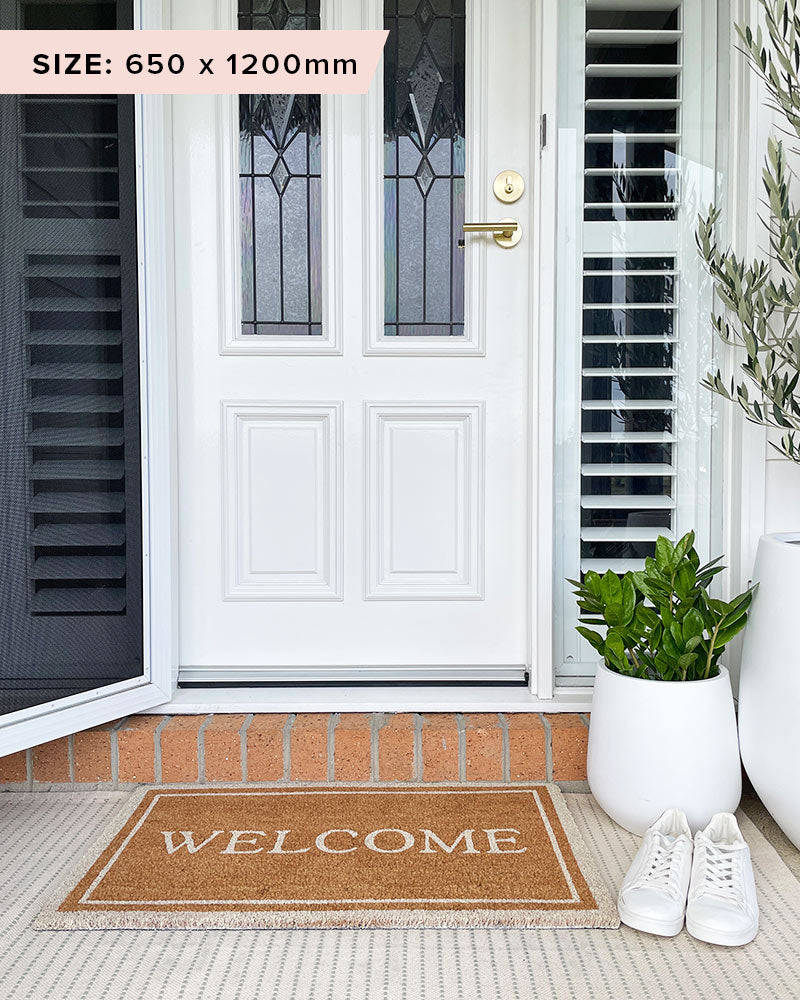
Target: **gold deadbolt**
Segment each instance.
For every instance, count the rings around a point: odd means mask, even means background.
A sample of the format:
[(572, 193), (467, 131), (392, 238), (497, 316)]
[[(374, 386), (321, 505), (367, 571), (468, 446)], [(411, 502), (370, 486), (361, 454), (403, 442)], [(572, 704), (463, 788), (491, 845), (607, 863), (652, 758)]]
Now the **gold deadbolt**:
[(524, 192), (525, 188), (525, 184), (523, 178), (517, 171), (511, 170), (505, 170), (498, 174), (494, 180), (493, 185), (493, 190), (497, 199), (505, 203), (513, 203), (519, 200)]

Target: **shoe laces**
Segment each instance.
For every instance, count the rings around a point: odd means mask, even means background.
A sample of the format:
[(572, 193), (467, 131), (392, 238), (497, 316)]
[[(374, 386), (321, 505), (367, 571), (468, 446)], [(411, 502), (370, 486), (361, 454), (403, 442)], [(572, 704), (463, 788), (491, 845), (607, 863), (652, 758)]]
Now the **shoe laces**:
[(713, 896), (729, 903), (735, 903), (744, 909), (745, 904), (742, 873), (742, 847), (738, 845), (723, 845), (712, 843), (706, 841), (702, 877), (698, 893)]
[(658, 834), (653, 840), (652, 851), (647, 860), (646, 866), (629, 888), (656, 888), (665, 891), (676, 900), (680, 897), (680, 861), (687, 847), (682, 839), (667, 840)]

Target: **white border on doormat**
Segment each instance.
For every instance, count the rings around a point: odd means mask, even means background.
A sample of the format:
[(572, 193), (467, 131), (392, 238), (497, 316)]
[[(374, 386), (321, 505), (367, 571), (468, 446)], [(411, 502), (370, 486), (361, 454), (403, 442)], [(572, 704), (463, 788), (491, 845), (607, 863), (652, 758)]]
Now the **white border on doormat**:
[[(620, 923), (615, 899), (596, 867), (559, 788), (554, 783), (538, 782), (504, 785), (499, 782), (473, 783), (372, 783), (321, 782), (305, 785), (289, 785), (281, 783), (147, 785), (134, 791), (78, 863), (74, 866), (32, 923), (35, 930), (152, 929), (300, 929), (469, 928), (512, 927), (533, 929), (586, 928), (617, 929)], [(596, 902), (596, 908), (584, 910), (493, 910), (377, 909), (308, 911), (242, 910), (238, 911), (174, 910), (156, 912), (148, 910), (111, 910), (103, 912), (63, 912), (57, 909), (120, 831), (147, 793), (155, 790), (171, 793), (183, 791), (224, 791), (245, 793), (259, 789), (288, 792), (341, 791), (432, 791), (443, 789), (468, 792), (501, 789), (512, 791), (543, 788), (548, 790), (577, 864)]]

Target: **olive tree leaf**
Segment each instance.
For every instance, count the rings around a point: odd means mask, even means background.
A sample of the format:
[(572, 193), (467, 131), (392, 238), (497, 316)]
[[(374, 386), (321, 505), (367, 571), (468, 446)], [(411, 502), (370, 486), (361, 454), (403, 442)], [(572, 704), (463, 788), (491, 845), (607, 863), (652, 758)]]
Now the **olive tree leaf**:
[[(741, 408), (748, 420), (784, 431), (771, 446), (795, 463), (800, 463), (800, 397), (797, 390), (800, 358), (794, 342), (800, 296), (800, 216), (794, 200), (795, 182), (783, 142), (771, 136), (767, 142), (762, 178), (769, 210), (762, 216), (774, 265), (764, 255), (745, 262), (717, 238), (721, 212), (713, 204), (698, 222), (695, 242), (713, 283), (720, 309), (711, 315), (712, 327), (726, 345), (744, 348), (738, 375), (726, 385), (718, 371), (709, 373), (701, 384)], [(800, 137), (800, 0), (759, 0), (765, 31), (741, 24), (735, 26), (744, 56), (763, 83), (770, 109), (777, 116), (776, 132)], [(772, 277), (774, 271), (781, 272), (780, 280)]]

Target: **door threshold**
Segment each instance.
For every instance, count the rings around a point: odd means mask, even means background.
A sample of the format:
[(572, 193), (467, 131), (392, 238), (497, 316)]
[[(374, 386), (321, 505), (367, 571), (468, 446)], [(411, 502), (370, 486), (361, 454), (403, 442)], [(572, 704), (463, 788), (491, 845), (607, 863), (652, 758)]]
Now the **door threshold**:
[(582, 712), (590, 711), (592, 688), (557, 688), (552, 699), (537, 698), (527, 687), (507, 686), (464, 685), (460, 687), (435, 685), (322, 687), (299, 684), (292, 687), (242, 687), (178, 688), (171, 700), (146, 711), (153, 714), (249, 713), (348, 712)]
[[(312, 679), (299, 684), (297, 680), (229, 681), (205, 681), (185, 680), (180, 676), (178, 684), (178, 689), (268, 688), (323, 688), (327, 689), (361, 687), (386, 687), (386, 680), (352, 678), (342, 679)], [(403, 687), (446, 687), (463, 688), (466, 683), (471, 687), (519, 687), (527, 690), (529, 686), (527, 675), (518, 679), (500, 680), (433, 680), (428, 682), (407, 678), (392, 681), (392, 686)]]
[(185, 665), (178, 669), (178, 687), (212, 684), (224, 686), (261, 686), (267, 684), (277, 684), (300, 687), (310, 684), (324, 684), (339, 683), (347, 685), (370, 683), (381, 685), (408, 683), (421, 685), (436, 684), (449, 684), (466, 685), (482, 683), (528, 685), (528, 671), (524, 664), (454, 665), (401, 665), (370, 666), (360, 665), (338, 666), (267, 666)]

